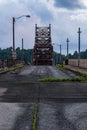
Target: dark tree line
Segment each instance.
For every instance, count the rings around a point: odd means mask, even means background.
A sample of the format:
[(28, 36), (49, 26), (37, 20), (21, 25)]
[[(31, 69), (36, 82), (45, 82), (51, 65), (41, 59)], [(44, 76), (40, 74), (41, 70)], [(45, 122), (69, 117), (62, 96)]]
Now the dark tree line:
[[(83, 59), (87, 59), (87, 49), (84, 51), (80, 52), (80, 58)], [(69, 58), (72, 59), (77, 59), (78, 57), (78, 52), (76, 51), (72, 54), (73, 55), (69, 54)]]
[[(26, 64), (27, 63), (32, 63), (33, 55), (33, 49), (25, 49), (21, 50), (18, 46), (18, 48), (16, 48), (17, 58), (17, 60), (24, 60)], [(10, 48), (2, 49), (0, 47), (0, 60), (12, 60), (12, 47), (8, 47)]]
[[(27, 63), (31, 63), (32, 65), (33, 61), (33, 49), (25, 49), (21, 50), (18, 46), (18, 48), (16, 48), (17, 58), (17, 60), (23, 60)], [(8, 47), (10, 48), (2, 49), (0, 47), (0, 60), (11, 60), (12, 58), (12, 47)], [(55, 52), (53, 54), (54, 62), (55, 64), (60, 63), (60, 54)], [(78, 53), (76, 50), (73, 54), (69, 54), (68, 58), (71, 59), (77, 59), (78, 57)], [(87, 48), (86, 50), (81, 52), (80, 55), (81, 59), (87, 59)], [(61, 61), (63, 61), (67, 59), (67, 56), (63, 55), (61, 55)]]
[[(54, 53), (54, 57), (55, 61), (54, 59), (55, 64), (59, 63), (63, 61), (67, 59), (67, 56), (63, 55), (61, 55), (61, 61), (60, 60), (60, 54), (59, 54), (55, 52)], [(78, 59), (78, 52), (76, 50), (73, 54), (69, 54), (68, 57), (68, 59)], [(83, 59), (87, 59), (87, 49), (84, 51), (80, 52), (80, 58)]]

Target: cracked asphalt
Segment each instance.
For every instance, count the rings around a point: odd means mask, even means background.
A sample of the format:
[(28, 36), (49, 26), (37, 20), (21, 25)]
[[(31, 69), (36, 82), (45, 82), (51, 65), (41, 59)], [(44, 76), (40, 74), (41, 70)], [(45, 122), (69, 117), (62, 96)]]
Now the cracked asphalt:
[(38, 82), (37, 83), (38, 79), (51, 77), (56, 78), (63, 78), (76, 77), (78, 76), (73, 73), (68, 71), (62, 71), (57, 68), (54, 66), (25, 66), (27, 67), (21, 69), (14, 72), (9, 72), (0, 76), (0, 130), (32, 130), (34, 107), (37, 102), (39, 103), (39, 107), (37, 115), (37, 127), (36, 125), (37, 130), (87, 130), (87, 83), (73, 82), (69, 82), (65, 83), (63, 82), (43, 83)]

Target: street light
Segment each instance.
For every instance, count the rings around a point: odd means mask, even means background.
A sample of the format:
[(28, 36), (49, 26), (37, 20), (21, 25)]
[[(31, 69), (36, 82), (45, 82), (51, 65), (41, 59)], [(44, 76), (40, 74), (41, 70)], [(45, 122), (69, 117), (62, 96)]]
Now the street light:
[(13, 17), (12, 19), (13, 29), (13, 55), (14, 59), (16, 59), (16, 55), (15, 57), (16, 54), (15, 49), (15, 20), (19, 19), (23, 17), (31, 18), (30, 17), (32, 16), (28, 15), (24, 15), (20, 16), (16, 18)]

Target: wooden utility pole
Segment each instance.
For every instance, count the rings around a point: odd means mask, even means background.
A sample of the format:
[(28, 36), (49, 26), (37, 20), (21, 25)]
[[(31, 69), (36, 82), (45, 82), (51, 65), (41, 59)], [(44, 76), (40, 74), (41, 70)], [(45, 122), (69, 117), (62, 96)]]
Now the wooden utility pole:
[(80, 64), (80, 37), (81, 31), (79, 26), (78, 31), (78, 68)]
[(67, 60), (68, 60), (69, 48), (69, 40), (68, 37), (66, 41), (67, 43)]
[(24, 42), (22, 37), (22, 60), (24, 60), (24, 49), (23, 51), (24, 47)]
[(61, 50), (62, 52), (61, 43), (60, 45), (60, 64), (61, 62)]

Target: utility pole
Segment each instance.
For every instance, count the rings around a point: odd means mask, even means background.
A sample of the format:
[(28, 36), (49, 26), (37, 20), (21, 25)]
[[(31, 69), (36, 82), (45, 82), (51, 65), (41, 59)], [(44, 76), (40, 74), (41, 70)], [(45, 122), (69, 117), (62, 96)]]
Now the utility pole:
[(13, 16), (12, 20), (13, 24), (12, 23), (13, 27), (13, 51), (15, 51), (15, 29), (14, 31), (15, 27), (14, 28), (15, 24), (15, 18)]
[(68, 37), (66, 41), (67, 43), (67, 60), (68, 60), (69, 48), (69, 40)]
[(80, 37), (81, 31), (79, 26), (78, 30), (77, 34), (78, 32), (78, 68), (80, 64)]
[(60, 45), (60, 64), (61, 62), (61, 50), (62, 52), (61, 43)]
[(23, 37), (22, 40), (22, 51), (24, 48), (23, 41)]
[(12, 17), (12, 21), (13, 29), (12, 28), (13, 32), (13, 49), (12, 54), (13, 64), (16, 64), (16, 59), (17, 57), (15, 47), (15, 19), (16, 18)]
[(24, 47), (24, 42), (22, 37), (22, 60), (24, 60), (24, 49), (23, 51)]

